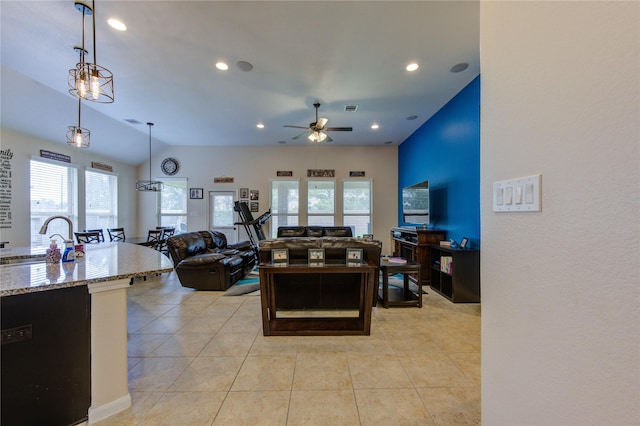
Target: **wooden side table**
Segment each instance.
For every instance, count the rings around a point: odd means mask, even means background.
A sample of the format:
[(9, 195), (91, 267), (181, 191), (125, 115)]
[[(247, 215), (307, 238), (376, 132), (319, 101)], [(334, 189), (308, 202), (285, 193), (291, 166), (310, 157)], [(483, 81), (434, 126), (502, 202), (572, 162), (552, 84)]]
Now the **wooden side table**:
[[(384, 308), (389, 308), (389, 306), (413, 306), (422, 307), (422, 291), (421, 266), (418, 262), (408, 261), (405, 263), (397, 263), (391, 262), (385, 259), (381, 259), (380, 268), (383, 281), (380, 297)], [(399, 273), (403, 275), (403, 288), (399, 288), (390, 292), (389, 287), (389, 275), (391, 275)], [(418, 287), (418, 292), (417, 294), (410, 290), (409, 285), (409, 275), (415, 274), (417, 279), (416, 284)]]

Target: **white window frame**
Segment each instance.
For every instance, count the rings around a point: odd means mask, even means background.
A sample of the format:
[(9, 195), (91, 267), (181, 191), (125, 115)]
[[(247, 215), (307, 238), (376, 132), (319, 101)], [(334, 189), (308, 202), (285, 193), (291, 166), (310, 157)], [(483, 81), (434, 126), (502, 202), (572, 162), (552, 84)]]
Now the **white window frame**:
[[(155, 179), (163, 183), (164, 189), (157, 194), (157, 226), (168, 226), (175, 227), (176, 233), (185, 232), (188, 228), (188, 199), (189, 191), (187, 178), (161, 178)], [(168, 187), (175, 186), (176, 182), (184, 183), (183, 202), (184, 209), (180, 211), (163, 212), (162, 207), (162, 202), (163, 192), (166, 196)], [(177, 218), (174, 220), (163, 220), (167, 218)]]
[[(277, 238), (277, 230), (278, 226), (297, 226), (300, 222), (300, 179), (272, 179), (270, 182), (270, 192), (269, 196), (271, 209), (270, 230), (271, 238)], [(280, 212), (276, 201), (275, 204), (273, 199), (274, 195), (274, 185), (283, 182), (288, 182), (295, 183), (297, 192), (297, 206), (294, 211), (290, 212), (288, 211), (284, 212)], [(280, 218), (288, 218), (283, 222), (288, 225), (279, 225), (280, 221)]]
[[(306, 203), (307, 224), (313, 226), (335, 226), (337, 217), (336, 212), (338, 211), (337, 206), (337, 199), (336, 194), (337, 190), (336, 185), (336, 179), (313, 179), (306, 181), (306, 195), (305, 199)], [(309, 208), (310, 201), (310, 195), (311, 191), (309, 189), (311, 185), (318, 184), (326, 184), (331, 183), (333, 187), (333, 212), (329, 213), (319, 213), (311, 212)], [(316, 224), (312, 223), (312, 218), (331, 218), (331, 223), (326, 222), (323, 224)]]
[[(56, 161), (34, 156), (31, 159), (29, 165), (29, 195), (30, 225), (30, 243), (32, 247), (40, 247), (49, 245), (49, 236), (57, 233), (63, 236), (65, 239), (69, 237), (69, 231), (67, 223), (62, 220), (55, 220), (50, 223), (44, 235), (39, 234), (40, 229), (46, 218), (58, 215), (68, 217), (73, 224), (74, 231), (78, 229), (78, 166), (74, 164)], [(50, 209), (41, 210), (34, 214), (32, 195), (33, 191), (33, 163), (44, 164), (63, 168), (67, 169), (67, 187), (62, 196), (66, 191), (66, 199), (63, 203), (67, 206), (64, 211), (59, 207), (53, 207)], [(58, 237), (59, 243), (62, 243)], [(51, 177), (46, 180), (50, 181)]]
[[(373, 182), (369, 179), (350, 179), (342, 181), (342, 190), (341, 194), (342, 206), (342, 224), (345, 226), (352, 226), (354, 232), (354, 236), (360, 237), (364, 234), (371, 234), (373, 229)], [(349, 185), (349, 183), (368, 183), (369, 199), (368, 212), (346, 212), (345, 192)], [(348, 217), (362, 217), (367, 215), (368, 219), (368, 229), (364, 230), (358, 229), (357, 226), (349, 224)]]
[[(96, 169), (85, 168), (85, 229), (105, 229), (118, 227), (118, 175), (113, 173)], [(108, 211), (101, 214), (99, 212), (95, 214), (91, 213), (88, 194), (95, 192), (102, 194), (108, 193), (110, 189), (111, 193), (108, 195), (111, 199)], [(94, 188), (90, 187), (90, 183), (89, 174), (93, 174), (107, 176), (111, 182), (105, 187)], [(90, 216), (98, 216), (97, 224), (90, 224)]]

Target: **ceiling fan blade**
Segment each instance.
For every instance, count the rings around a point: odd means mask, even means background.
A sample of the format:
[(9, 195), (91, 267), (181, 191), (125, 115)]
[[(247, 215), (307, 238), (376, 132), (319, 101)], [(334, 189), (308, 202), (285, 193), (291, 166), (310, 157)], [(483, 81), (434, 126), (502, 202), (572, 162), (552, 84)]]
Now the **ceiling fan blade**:
[(332, 142), (333, 140), (327, 133), (327, 136), (325, 140), (325, 142)]
[(308, 127), (301, 126), (289, 125), (285, 125), (282, 127), (291, 128), (296, 128), (303, 129), (307, 129)]
[(319, 118), (319, 120), (317, 120), (315, 127), (319, 129), (323, 129), (327, 123), (328, 121), (328, 119), (326, 118)]
[(330, 128), (326, 128), (323, 130), (330, 131), (351, 131), (353, 130), (352, 127), (332, 127)]
[(308, 135), (309, 132), (304, 132), (298, 135), (293, 137), (292, 139), (296, 140), (297, 139), (302, 138), (300, 137)]

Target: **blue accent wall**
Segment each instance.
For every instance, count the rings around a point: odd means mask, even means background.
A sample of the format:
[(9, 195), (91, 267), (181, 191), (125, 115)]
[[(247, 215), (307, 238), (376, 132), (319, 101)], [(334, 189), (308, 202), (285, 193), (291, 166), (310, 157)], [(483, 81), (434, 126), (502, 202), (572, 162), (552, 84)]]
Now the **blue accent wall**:
[(469, 237), (473, 248), (479, 248), (480, 240), (480, 78), (479, 75), (399, 146), (398, 155), (399, 185), (398, 216), (402, 226), (402, 205), (401, 200), (402, 188), (429, 179), (430, 189), (430, 228), (447, 230), (447, 239), (454, 239), (458, 244), (463, 237)]

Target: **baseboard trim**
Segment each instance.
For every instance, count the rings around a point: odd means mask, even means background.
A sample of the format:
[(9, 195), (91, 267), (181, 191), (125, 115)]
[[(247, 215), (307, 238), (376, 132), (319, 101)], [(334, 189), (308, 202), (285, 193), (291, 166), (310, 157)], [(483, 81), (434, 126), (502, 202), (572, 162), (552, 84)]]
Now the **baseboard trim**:
[(89, 419), (88, 424), (94, 424), (131, 407), (131, 397), (128, 392), (127, 395), (101, 406), (93, 408), (93, 406), (89, 408), (88, 417)]

